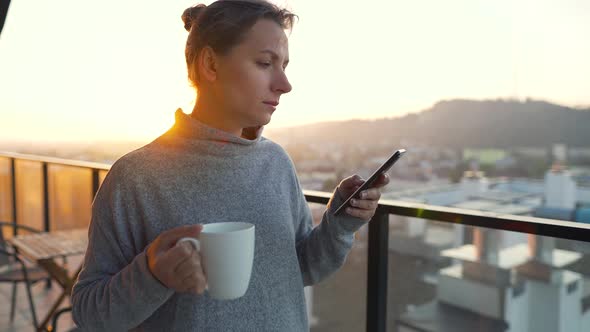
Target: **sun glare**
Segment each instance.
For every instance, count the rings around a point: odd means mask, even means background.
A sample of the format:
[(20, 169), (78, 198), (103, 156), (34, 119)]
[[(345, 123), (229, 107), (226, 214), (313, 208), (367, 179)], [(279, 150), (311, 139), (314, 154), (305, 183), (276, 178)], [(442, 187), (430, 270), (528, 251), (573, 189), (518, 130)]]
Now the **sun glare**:
[[(398, 2), (375, 0), (365, 2), (360, 6), (348, 6), (339, 1), (292, 1), (277, 1), (292, 9), (300, 17), (290, 36), (290, 64), (287, 72), (294, 90), (284, 97), (269, 127), (282, 127), (322, 121), (391, 117), (422, 110), (442, 99), (463, 98), (538, 98), (573, 106), (590, 105), (587, 89), (590, 84), (590, 43), (590, 8), (572, 0), (537, 3), (504, 0), (491, 2), (465, 0), (449, 2), (424, 1)], [(184, 56), (186, 36), (179, 14), (194, 1), (179, 1), (164, 5), (155, 1), (105, 1), (98, 5), (70, 0), (48, 3), (12, 2), (0, 42), (0, 102), (2, 129), (0, 139), (46, 140), (51, 139), (84, 140), (101, 138), (114, 139), (150, 139), (163, 132), (172, 123), (174, 111), (180, 106), (189, 113), (195, 93), (188, 84)]]

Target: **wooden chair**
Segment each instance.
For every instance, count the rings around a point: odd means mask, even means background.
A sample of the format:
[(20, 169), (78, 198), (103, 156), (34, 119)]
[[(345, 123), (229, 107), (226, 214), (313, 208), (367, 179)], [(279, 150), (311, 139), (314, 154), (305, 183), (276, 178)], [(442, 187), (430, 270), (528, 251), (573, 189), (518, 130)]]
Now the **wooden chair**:
[[(52, 321), (52, 327), (54, 332), (58, 332), (60, 331), (57, 326), (58, 326), (58, 321), (61, 316), (65, 313), (71, 313), (72, 309), (71, 305), (70, 307), (66, 307), (61, 309), (54, 314)], [(82, 331), (79, 327), (74, 327), (67, 330), (65, 331), (70, 332), (78, 332)]]
[(28, 232), (39, 233), (40, 231), (24, 225), (18, 225), (8, 222), (0, 222), (0, 283), (12, 283), (11, 307), (10, 314), (10, 322), (14, 320), (17, 293), (17, 287), (19, 283), (24, 283), (26, 290), (31, 312), (33, 324), (37, 330), (38, 324), (34, 303), (30, 286), (42, 280), (49, 280), (49, 276), (44, 270), (39, 267), (26, 262), (5, 240), (4, 235), (4, 230), (8, 228), (11, 233), (17, 230), (24, 230)]

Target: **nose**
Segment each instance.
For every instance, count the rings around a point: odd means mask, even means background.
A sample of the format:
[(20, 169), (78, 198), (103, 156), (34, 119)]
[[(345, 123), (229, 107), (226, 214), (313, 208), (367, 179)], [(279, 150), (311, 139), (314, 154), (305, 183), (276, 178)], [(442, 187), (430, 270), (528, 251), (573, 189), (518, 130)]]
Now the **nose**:
[(273, 83), (273, 91), (282, 93), (283, 94), (290, 92), (292, 89), (292, 87), (288, 79), (284, 70), (280, 70), (276, 76), (276, 77)]

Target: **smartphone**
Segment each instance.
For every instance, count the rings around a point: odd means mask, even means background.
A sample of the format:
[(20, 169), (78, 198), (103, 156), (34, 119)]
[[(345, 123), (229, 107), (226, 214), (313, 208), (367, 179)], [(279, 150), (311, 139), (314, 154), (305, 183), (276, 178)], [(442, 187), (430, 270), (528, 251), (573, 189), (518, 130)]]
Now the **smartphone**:
[(364, 190), (370, 188), (380, 175), (386, 173), (401, 157), (406, 151), (405, 149), (401, 149), (394, 152), (388, 160), (384, 163), (355, 191), (338, 207), (334, 214), (337, 215), (349, 205), (351, 199), (355, 198), (359, 198), (359, 194)]

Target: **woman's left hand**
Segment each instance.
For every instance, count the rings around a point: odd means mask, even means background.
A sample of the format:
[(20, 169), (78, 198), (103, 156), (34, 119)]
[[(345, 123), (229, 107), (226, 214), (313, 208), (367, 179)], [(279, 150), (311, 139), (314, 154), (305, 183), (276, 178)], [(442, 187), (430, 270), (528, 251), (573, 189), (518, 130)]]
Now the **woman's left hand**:
[[(381, 194), (380, 189), (389, 183), (389, 176), (386, 174), (381, 174), (371, 188), (367, 189), (360, 193), (360, 198), (353, 198), (345, 211), (349, 215), (359, 218), (365, 221), (370, 221), (376, 211)], [(355, 175), (342, 180), (337, 189), (344, 199), (348, 197), (365, 182), (360, 176)]]

